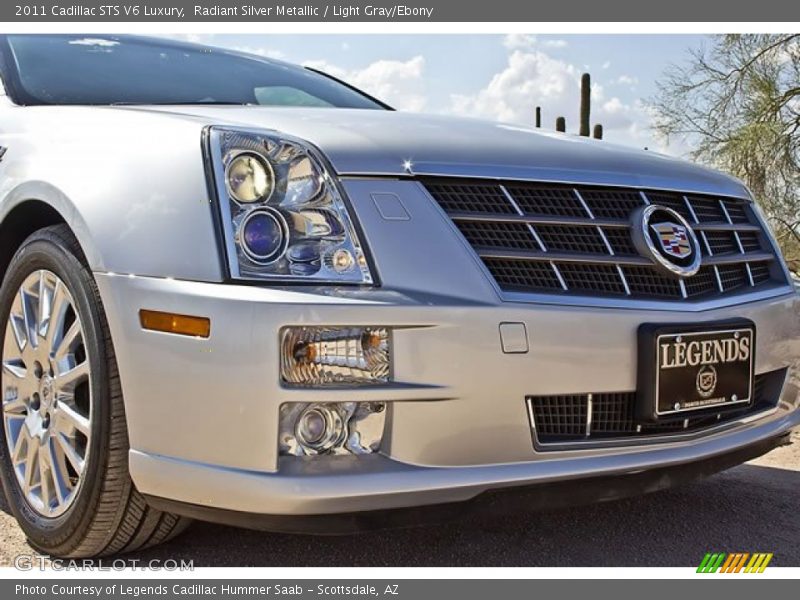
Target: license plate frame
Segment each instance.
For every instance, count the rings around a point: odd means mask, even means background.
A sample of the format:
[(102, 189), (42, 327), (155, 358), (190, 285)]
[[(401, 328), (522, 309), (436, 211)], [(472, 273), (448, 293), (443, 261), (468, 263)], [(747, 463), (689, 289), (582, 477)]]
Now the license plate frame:
[[(755, 324), (747, 318), (716, 322), (671, 324), (645, 324), (640, 326), (638, 334), (637, 417), (642, 422), (672, 421), (744, 408), (752, 404), (753, 398), (756, 332)], [(688, 364), (688, 349), (691, 342), (698, 342), (692, 347), (692, 364)], [(747, 339), (748, 352), (745, 358), (741, 344), (743, 339)], [(726, 362), (715, 360), (720, 358), (729, 359), (738, 351), (737, 359)], [(684, 355), (676, 346), (684, 344)], [(709, 346), (711, 355), (702, 354)], [(700, 362), (696, 361), (699, 346)], [(714, 342), (722, 342), (722, 348)]]

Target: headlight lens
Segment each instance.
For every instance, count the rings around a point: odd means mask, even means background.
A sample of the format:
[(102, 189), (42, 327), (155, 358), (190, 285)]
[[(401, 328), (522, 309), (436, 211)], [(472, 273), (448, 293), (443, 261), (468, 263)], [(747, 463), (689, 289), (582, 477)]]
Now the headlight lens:
[(274, 177), (271, 169), (268, 164), (256, 155), (248, 153), (241, 153), (230, 159), (226, 171), (226, 182), (228, 190), (233, 200), (246, 204), (268, 200), (274, 189)]
[(312, 280), (323, 282), (369, 284), (373, 281), (364, 252), (343, 198), (323, 159), (315, 149), (305, 142), (274, 132), (258, 132), (213, 126), (210, 130), (210, 152), (214, 168), (231, 273), (235, 278), (250, 279)]
[(280, 213), (269, 208), (264, 208), (248, 212), (240, 224), (237, 239), (238, 244), (246, 255), (255, 263), (263, 265), (269, 265), (279, 258), (285, 252), (288, 239), (288, 229), (285, 221)]

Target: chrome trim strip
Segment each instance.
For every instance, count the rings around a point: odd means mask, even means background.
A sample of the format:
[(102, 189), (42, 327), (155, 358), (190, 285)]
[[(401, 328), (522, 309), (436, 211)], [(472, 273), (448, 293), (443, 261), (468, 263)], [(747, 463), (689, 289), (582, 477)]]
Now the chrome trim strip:
[(645, 205), (650, 205), (651, 203), (645, 192), (642, 190), (639, 191), (640, 195)]
[(577, 198), (588, 215), (590, 219), (595, 220), (595, 218), (591, 210), (588, 205), (583, 198), (578, 189), (573, 188), (573, 192)]
[(504, 185), (501, 184), (498, 186), (519, 216), (524, 216), (524, 213), (521, 209), (518, 204), (508, 191)]
[(499, 249), (484, 247), (475, 247), (475, 251), (479, 257), (484, 258), (515, 260), (524, 260), (533, 262), (544, 261), (572, 262), (577, 263), (610, 265), (651, 266), (653, 262), (643, 257), (632, 256), (588, 255), (577, 253), (553, 252), (535, 252), (523, 250)]
[(751, 287), (753, 287), (757, 284), (755, 284), (750, 265), (749, 263), (745, 262), (745, 266), (748, 277)]
[(569, 289), (560, 271), (555, 263), (551, 261), (550, 264), (564, 291), (568, 291)]
[[(640, 256), (625, 256), (575, 253), (563, 252), (537, 252), (526, 250), (504, 249), (477, 246), (473, 248), (480, 258), (537, 261), (552, 261), (607, 265), (652, 266), (652, 261)], [(769, 262), (776, 259), (773, 255), (762, 252), (751, 252), (753, 253), (739, 254), (713, 255), (704, 258), (700, 264), (706, 266), (720, 266), (750, 262)]]
[(738, 232), (737, 231), (733, 231), (734, 238), (741, 254), (746, 254), (746, 252), (741, 242), (741, 240)]
[(769, 253), (761, 252), (750, 252), (741, 254), (729, 254), (710, 256), (705, 258), (702, 262), (705, 265), (719, 265), (740, 264), (747, 261), (752, 262), (769, 262), (775, 260), (775, 256)]
[(730, 224), (723, 222), (711, 222), (707, 223), (699, 223), (693, 224), (693, 229), (704, 231), (716, 231), (753, 232), (762, 232), (761, 228), (756, 225), (740, 223), (736, 224)]
[(695, 223), (699, 223), (699, 220), (697, 216), (691, 203), (686, 195), (683, 195), (682, 197), (685, 204), (691, 215), (694, 222)]
[(585, 434), (587, 438), (591, 435), (591, 431), (593, 408), (593, 394), (589, 393), (587, 397), (587, 416), (586, 423)]
[(645, 190), (687, 194), (709, 195), (747, 201), (752, 199), (743, 185), (737, 185), (735, 190), (723, 191), (718, 184), (702, 185), (696, 179), (681, 181), (675, 179), (644, 181), (640, 175), (631, 175), (609, 172), (582, 171), (577, 174), (573, 171), (531, 168), (519, 168), (494, 165), (462, 165), (450, 163), (425, 163), (415, 161), (413, 177), (403, 171), (382, 171), (362, 172), (345, 169), (337, 170), (337, 176), (342, 179), (382, 179), (414, 181), (431, 178), (455, 180), (464, 179), (479, 179), (493, 182), (542, 183), (566, 186), (597, 186), (625, 190)]
[(496, 291), (502, 301), (524, 304), (536, 304), (560, 306), (642, 310), (694, 313), (774, 299), (783, 298), (789, 299), (796, 296), (795, 288), (784, 285), (778, 285), (768, 288), (750, 292), (748, 287), (742, 293), (732, 293), (709, 300), (688, 300), (683, 301), (667, 300), (651, 300), (631, 299), (622, 295), (614, 298), (607, 297), (572, 295), (568, 297), (560, 296), (557, 292), (551, 293), (506, 292), (495, 286)]
[(732, 224), (733, 222), (727, 209), (727, 208), (722, 200), (718, 200), (719, 205), (727, 221), (727, 222)]
[(625, 289), (626, 295), (631, 296), (631, 291), (623, 270), (621, 266), (618, 263), (616, 266), (620, 279), (622, 282)]
[(688, 294), (685, 281), (683, 278), (679, 279), (679, 285), (681, 293), (683, 299), (687, 299), (688, 298)]
[(717, 282), (719, 291), (724, 293), (724, 287), (721, 278), (718, 266), (713, 267)]
[(477, 213), (459, 212), (445, 213), (452, 219), (457, 221), (523, 223), (529, 223), (550, 225), (583, 226), (600, 226), (614, 228), (630, 228), (630, 221), (610, 219), (593, 219), (577, 217), (518, 214)]
[(610, 256), (614, 256), (615, 254), (613, 249), (609, 242), (605, 233), (600, 226), (596, 228), (606, 247)]
[[(503, 223), (528, 223), (548, 225), (583, 226), (594, 226), (619, 229), (629, 229), (631, 225), (630, 221), (625, 220), (598, 218), (593, 219), (577, 217), (539, 215), (462, 212), (454, 211), (447, 214), (450, 219), (457, 221)], [(721, 222), (696, 223), (692, 222), (693, 229), (700, 231), (740, 231), (745, 232), (750, 231), (758, 233), (762, 231), (759, 226), (750, 224), (732, 224)]]
[(711, 248), (706, 235), (704, 231), (701, 231), (701, 237), (703, 241), (709, 256), (709, 257), (713, 256), (713, 252)]

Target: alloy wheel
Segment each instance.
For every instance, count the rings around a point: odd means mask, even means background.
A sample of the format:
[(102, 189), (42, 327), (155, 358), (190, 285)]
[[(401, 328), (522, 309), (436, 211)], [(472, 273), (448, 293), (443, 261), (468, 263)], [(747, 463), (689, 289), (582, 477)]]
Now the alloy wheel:
[(73, 298), (64, 282), (49, 270), (37, 270), (26, 277), (15, 296), (6, 325), (2, 350), (2, 403), (3, 423), (12, 466), (23, 494), (31, 508), (42, 516), (52, 518), (62, 515), (74, 502), (81, 484), (89, 451), (92, 425), (90, 367), (82, 325)]

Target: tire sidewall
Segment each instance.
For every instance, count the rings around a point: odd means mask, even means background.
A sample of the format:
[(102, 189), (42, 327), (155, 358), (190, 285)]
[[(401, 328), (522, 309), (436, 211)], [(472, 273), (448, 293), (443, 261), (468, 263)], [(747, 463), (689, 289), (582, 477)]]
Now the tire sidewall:
[[(54, 518), (47, 518), (37, 513), (29, 504), (20, 486), (12, 466), (4, 425), (0, 426), (0, 477), (10, 509), (33, 546), (48, 553), (64, 554), (81, 542), (83, 531), (87, 531), (95, 513), (103, 485), (102, 479), (108, 454), (109, 437), (108, 374), (106, 352), (101, 340), (103, 314), (93, 289), (94, 283), (90, 272), (58, 236), (44, 230), (31, 236), (13, 258), (0, 288), (0, 332), (4, 336), (12, 304), (24, 279), (37, 270), (44, 269), (51, 271), (67, 285), (83, 329), (84, 342), (90, 366), (91, 412), (91, 428), (89, 448), (77, 496), (65, 513)], [(3, 384), (2, 368), (0, 370), (0, 391)]]

